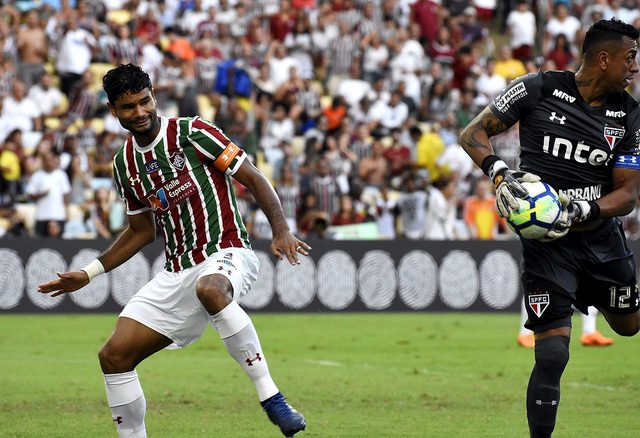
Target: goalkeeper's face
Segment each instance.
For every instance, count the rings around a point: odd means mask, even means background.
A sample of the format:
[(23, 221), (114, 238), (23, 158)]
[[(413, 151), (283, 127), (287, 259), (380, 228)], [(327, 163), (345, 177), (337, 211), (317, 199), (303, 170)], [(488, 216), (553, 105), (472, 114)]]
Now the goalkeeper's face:
[(146, 88), (141, 91), (136, 93), (125, 93), (119, 96), (113, 104), (107, 103), (113, 115), (117, 117), (122, 127), (132, 133), (136, 138), (141, 137), (149, 137), (153, 138), (158, 133), (160, 126), (156, 110), (156, 102), (154, 94), (152, 90)]

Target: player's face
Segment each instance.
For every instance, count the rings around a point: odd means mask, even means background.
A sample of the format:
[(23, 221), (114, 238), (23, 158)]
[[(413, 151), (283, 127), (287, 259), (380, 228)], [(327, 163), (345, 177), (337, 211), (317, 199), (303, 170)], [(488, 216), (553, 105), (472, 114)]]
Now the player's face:
[(156, 111), (156, 102), (155, 97), (152, 91), (147, 88), (137, 93), (126, 93), (119, 96), (113, 104), (108, 103), (111, 113), (118, 118), (121, 126), (133, 134), (136, 138), (140, 137), (142, 138), (147, 137), (154, 138), (159, 131), (160, 123)]
[(636, 56), (638, 51), (638, 46), (637, 41), (625, 36), (620, 46), (620, 50), (612, 54), (609, 76), (611, 84), (615, 91), (619, 91), (628, 87), (633, 77), (639, 70), (638, 64), (636, 60)]

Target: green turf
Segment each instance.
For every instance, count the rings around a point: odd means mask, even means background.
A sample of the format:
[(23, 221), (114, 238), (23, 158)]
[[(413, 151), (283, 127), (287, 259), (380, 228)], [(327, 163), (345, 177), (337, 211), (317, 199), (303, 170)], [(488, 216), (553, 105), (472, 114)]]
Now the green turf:
[[(456, 437), (528, 437), (524, 404), (525, 391), (532, 362), (532, 351), (515, 345), (520, 315), (510, 314), (266, 314), (252, 315), (276, 381), (291, 403), (307, 416), (308, 430), (296, 437)], [(115, 437), (96, 354), (112, 329), (116, 316), (68, 316), (2, 315), (0, 325), (0, 437)], [(148, 403), (147, 430), (152, 438), (211, 437), (281, 437), (260, 409), (252, 385), (225, 350), (216, 333), (209, 329), (201, 340), (184, 350), (161, 352), (137, 367)], [(571, 343), (571, 359), (564, 376), (559, 417), (554, 438), (571, 437), (636, 437), (640, 434), (638, 339), (617, 337), (614, 346), (604, 348), (582, 347), (576, 335)], [(597, 324), (603, 333), (612, 335), (602, 318)], [(578, 334), (581, 320), (576, 317), (574, 323)]]

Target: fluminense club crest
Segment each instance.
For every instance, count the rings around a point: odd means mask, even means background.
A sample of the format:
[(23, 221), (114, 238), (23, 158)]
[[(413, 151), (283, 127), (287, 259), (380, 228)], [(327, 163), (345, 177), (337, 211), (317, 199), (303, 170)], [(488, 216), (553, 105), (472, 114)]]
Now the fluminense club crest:
[(178, 151), (169, 156), (169, 160), (170, 164), (176, 169), (181, 170), (183, 170), (184, 167), (186, 162), (186, 158), (183, 151)]

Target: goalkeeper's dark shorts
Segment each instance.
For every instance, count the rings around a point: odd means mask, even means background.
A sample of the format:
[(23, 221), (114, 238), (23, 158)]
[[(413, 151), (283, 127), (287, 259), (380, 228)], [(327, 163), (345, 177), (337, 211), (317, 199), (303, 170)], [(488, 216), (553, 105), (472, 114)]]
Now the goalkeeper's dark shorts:
[(639, 308), (639, 299), (635, 263), (633, 254), (628, 247), (620, 220), (612, 217), (594, 230), (579, 232), (571, 232), (564, 237), (550, 242), (544, 242), (522, 239), (524, 300), (528, 315), (528, 320), (525, 326), (535, 332), (540, 332), (560, 327), (570, 327), (573, 306), (586, 314), (588, 306), (594, 306), (616, 314), (627, 314), (636, 312)]

